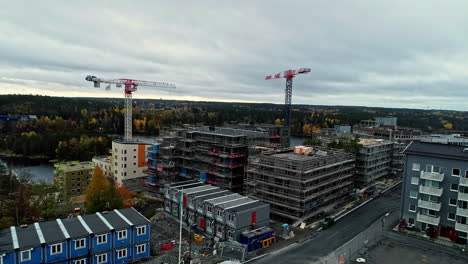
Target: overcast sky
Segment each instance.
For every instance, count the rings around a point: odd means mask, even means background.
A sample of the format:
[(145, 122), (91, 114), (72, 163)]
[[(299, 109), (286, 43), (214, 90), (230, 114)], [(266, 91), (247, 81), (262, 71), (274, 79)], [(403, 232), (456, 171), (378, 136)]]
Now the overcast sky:
[(283, 103), (285, 79), (264, 81), (265, 76), (289, 69), (309, 67), (311, 72), (293, 79), (293, 104), (352, 105), (468, 110), (468, 1), (393, 0), (389, 1), (328, 1), (239, 1), (41, 1), (4, 0), (0, 9), (0, 94), (19, 93), (64, 96), (123, 97), (123, 93), (116, 89), (106, 92), (104, 88), (96, 89), (83, 79), (89, 74), (105, 78), (130, 78), (175, 83), (178, 89), (169, 91), (163, 89), (141, 88), (134, 94), (134, 98), (151, 98), (226, 101), (241, 101)]

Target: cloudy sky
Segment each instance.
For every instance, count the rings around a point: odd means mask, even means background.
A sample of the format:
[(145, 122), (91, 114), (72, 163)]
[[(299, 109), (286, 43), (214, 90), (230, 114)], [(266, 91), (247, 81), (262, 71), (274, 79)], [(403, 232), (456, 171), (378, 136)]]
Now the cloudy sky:
[(294, 78), (293, 104), (354, 105), (468, 110), (468, 1), (395, 0), (389, 1), (361, 0), (349, 1), (272, 1), (180, 1), (40, 1), (4, 0), (0, 9), (0, 94), (25, 93), (65, 96), (123, 97), (122, 92), (116, 89), (109, 92), (95, 88), (83, 79), (89, 74), (105, 78), (126, 78), (170, 82), (177, 85), (177, 90), (142, 88), (134, 94), (134, 98), (154, 98), (223, 101), (239, 101), (283, 103), (285, 79), (264, 81), (265, 76), (289, 69), (310, 67), (311, 73)]

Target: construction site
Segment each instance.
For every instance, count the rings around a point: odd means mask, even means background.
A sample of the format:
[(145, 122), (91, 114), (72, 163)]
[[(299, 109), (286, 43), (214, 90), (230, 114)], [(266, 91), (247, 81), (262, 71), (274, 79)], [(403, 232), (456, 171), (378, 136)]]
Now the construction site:
[(310, 222), (331, 212), (336, 208), (353, 199), (353, 178), (355, 170), (355, 159), (354, 155), (340, 151), (324, 148), (300, 147), (278, 151), (265, 152), (256, 156), (249, 164), (246, 175), (245, 193), (250, 197), (263, 201), (271, 205), (271, 213), (278, 219), (290, 222)]

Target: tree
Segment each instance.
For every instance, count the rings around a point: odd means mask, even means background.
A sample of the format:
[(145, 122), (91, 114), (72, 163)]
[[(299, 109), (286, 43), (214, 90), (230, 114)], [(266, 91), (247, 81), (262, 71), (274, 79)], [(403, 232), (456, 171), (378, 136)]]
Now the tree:
[(108, 188), (109, 183), (102, 170), (102, 169), (96, 166), (93, 172), (92, 178), (88, 186), (85, 191), (85, 206), (88, 213), (93, 213), (106, 210), (108, 199), (109, 197), (106, 196), (106, 192), (110, 192)]
[(310, 139), (306, 139), (303, 143), (303, 145), (308, 146), (314, 146), (321, 145), (321, 141), (318, 139), (308, 138)]

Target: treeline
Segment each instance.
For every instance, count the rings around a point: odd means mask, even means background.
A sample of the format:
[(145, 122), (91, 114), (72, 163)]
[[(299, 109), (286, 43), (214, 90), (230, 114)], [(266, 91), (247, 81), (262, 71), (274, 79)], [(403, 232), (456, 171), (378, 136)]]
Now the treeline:
[(108, 154), (113, 138), (106, 136), (97, 136), (77, 135), (77, 133), (67, 132), (63, 132), (57, 133), (47, 133), (25, 132), (18, 134), (0, 135), (0, 151), (9, 152), (16, 155), (44, 157), (62, 160), (75, 160), (84, 161), (89, 160), (94, 156)]

